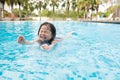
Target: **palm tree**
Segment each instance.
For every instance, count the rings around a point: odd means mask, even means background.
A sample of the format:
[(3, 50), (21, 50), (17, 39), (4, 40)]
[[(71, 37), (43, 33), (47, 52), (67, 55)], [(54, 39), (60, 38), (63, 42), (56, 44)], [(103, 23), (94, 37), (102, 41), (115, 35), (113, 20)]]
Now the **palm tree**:
[(5, 0), (0, 0), (0, 1), (2, 4), (2, 18), (4, 18), (4, 10)]
[(52, 6), (53, 18), (54, 20), (55, 8), (56, 7), (58, 7), (59, 3), (58, 5), (59, 0), (50, 0), (51, 2), (50, 6)]
[[(22, 3), (21, 0), (17, 0), (17, 2), (19, 6), (19, 17), (21, 21), (21, 8), (20, 8), (21, 4)], [(22, 1), (23, 1), (23, 0)]]
[(68, 17), (70, 17), (70, 12), (69, 14), (70, 6), (70, 2), (71, 1), (67, 0), (66, 7), (66, 9)]
[(73, 11), (75, 11), (77, 7), (77, 0), (72, 0), (71, 3), (72, 3), (72, 7)]
[(98, 11), (100, 3), (101, 5), (102, 3), (102, 1), (100, 0), (95, 0), (95, 4), (96, 14), (96, 21), (97, 19)]
[(0, 1), (0, 22), (2, 19), (2, 3)]
[(34, 10), (35, 9), (33, 5), (35, 3), (31, 3), (31, 1), (28, 5), (29, 10), (29, 14), (31, 14)]
[(80, 16), (79, 14), (81, 9), (81, 12), (83, 7), (84, 1), (84, 0), (78, 0), (76, 1), (77, 7), (76, 5), (77, 9), (77, 13), (78, 19)]
[(67, 17), (70, 17), (70, 12), (69, 14), (70, 10), (70, 1), (68, 0), (61, 0), (62, 5), (60, 6), (66, 9), (66, 10), (67, 15), (66, 13)]
[[(62, 10), (63, 10), (64, 10), (66, 2), (65, 4), (65, 0), (62, 0), (60, 1)], [(63, 12), (65, 11), (61, 11)]]
[(92, 20), (92, 11), (94, 11), (95, 10), (96, 2), (95, 0), (89, 0), (89, 4), (90, 4), (89, 8), (91, 11), (90, 20)]
[(13, 7), (14, 4), (17, 4), (17, 0), (6, 0), (7, 4), (11, 6), (11, 10), (12, 20), (14, 20), (14, 16)]
[(87, 17), (88, 11), (89, 11), (90, 3), (89, 5), (89, 0), (84, 0), (83, 6), (84, 14), (84, 19), (88, 18)]
[(35, 1), (35, 6), (38, 10), (39, 8), (40, 16), (40, 21), (41, 19), (41, 14), (42, 8), (45, 9), (47, 5), (48, 1), (46, 0), (44, 2), (40, 0), (41, 1)]
[(114, 21), (116, 17), (120, 17), (120, 0), (116, 0), (116, 4), (117, 6), (115, 10), (114, 8), (114, 12), (113, 19)]
[(27, 11), (26, 12), (26, 16), (24, 17), (28, 18), (29, 15), (27, 14), (29, 13), (28, 8), (28, 3), (29, 5), (28, 1), (30, 0), (24, 0), (22, 3), (23, 10)]

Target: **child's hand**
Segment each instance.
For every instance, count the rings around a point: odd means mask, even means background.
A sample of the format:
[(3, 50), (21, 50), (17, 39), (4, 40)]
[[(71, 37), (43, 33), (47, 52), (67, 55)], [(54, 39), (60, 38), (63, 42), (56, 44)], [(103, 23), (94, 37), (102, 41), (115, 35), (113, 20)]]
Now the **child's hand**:
[(25, 42), (25, 38), (23, 36), (19, 36), (17, 42), (21, 44), (24, 44)]
[(52, 47), (47, 44), (44, 44), (40, 46), (42, 47), (42, 48), (46, 50), (50, 50), (51, 48)]

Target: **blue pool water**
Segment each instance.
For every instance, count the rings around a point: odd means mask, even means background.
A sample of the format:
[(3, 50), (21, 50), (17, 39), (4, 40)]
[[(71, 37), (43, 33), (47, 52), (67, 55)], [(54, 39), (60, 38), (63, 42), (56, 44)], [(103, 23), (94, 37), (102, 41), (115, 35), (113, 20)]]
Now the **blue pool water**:
[(50, 51), (46, 51), (40, 48), (39, 44), (27, 45), (21, 45), (16, 42), (18, 35), (24, 35), (27, 40), (29, 40), (33, 39), (37, 37), (37, 32), (41, 23), (45, 21), (39, 22), (22, 22), (16, 21), (18, 22), (0, 22), (0, 80), (120, 80), (120, 24), (116, 24), (94, 23), (81, 22), (73, 21), (50, 21), (56, 26), (57, 32), (57, 37), (61, 37), (74, 30), (74, 34), (68, 39), (56, 44)]

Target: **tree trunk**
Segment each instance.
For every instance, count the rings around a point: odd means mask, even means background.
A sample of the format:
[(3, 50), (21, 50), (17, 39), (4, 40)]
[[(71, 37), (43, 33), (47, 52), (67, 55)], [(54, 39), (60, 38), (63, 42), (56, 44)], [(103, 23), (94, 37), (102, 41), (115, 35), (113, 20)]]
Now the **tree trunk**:
[(68, 19), (70, 16), (69, 11), (69, 7), (70, 5), (69, 0), (67, 0), (67, 9), (68, 17), (67, 15)]
[(97, 21), (99, 16), (98, 13), (99, 5), (97, 5), (96, 12), (96, 19)]
[(14, 14), (13, 9), (13, 5), (11, 5), (11, 19), (14, 20)]
[(19, 4), (19, 17), (21, 21), (21, 9)]
[(55, 11), (55, 6), (53, 4), (53, 16), (52, 14), (53, 20), (55, 19), (54, 15)]
[(92, 16), (93, 18), (92, 13), (92, 9), (91, 12), (90, 19), (92, 22)]
[(40, 22), (41, 20), (41, 6), (40, 8)]
[(3, 6), (2, 11), (2, 18), (4, 18), (4, 4), (1, 6)]
[(77, 8), (77, 15), (79, 19), (79, 8)]
[(0, 8), (0, 22), (2, 19), (2, 8)]

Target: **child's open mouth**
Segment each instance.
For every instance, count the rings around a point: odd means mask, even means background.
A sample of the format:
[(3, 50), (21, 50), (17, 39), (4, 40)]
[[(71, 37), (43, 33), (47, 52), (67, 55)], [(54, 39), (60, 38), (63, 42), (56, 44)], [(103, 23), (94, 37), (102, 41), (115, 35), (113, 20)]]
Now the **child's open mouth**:
[(45, 36), (41, 36), (42, 39), (46, 39), (46, 37)]

